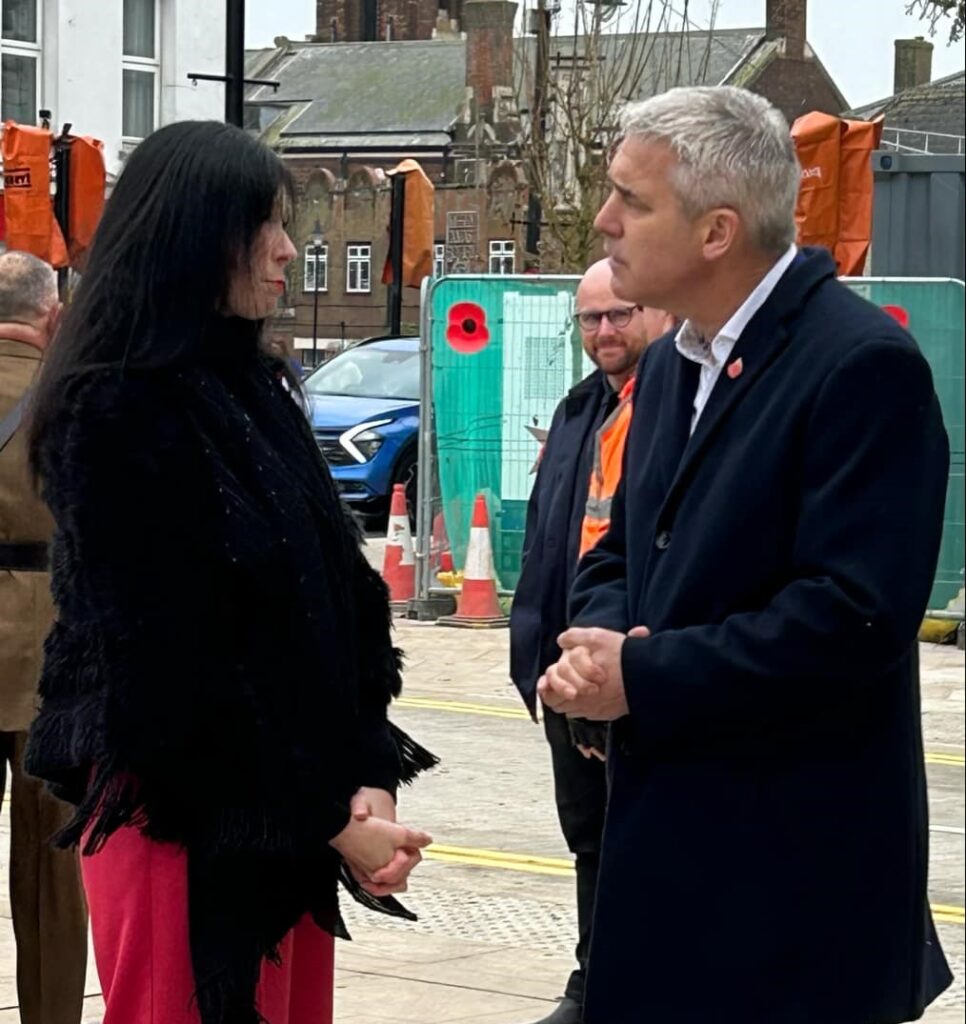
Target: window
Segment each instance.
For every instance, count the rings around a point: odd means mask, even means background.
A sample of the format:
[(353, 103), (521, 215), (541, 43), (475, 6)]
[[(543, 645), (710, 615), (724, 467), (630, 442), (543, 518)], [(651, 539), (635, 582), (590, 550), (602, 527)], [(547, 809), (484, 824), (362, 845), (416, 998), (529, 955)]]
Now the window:
[[(316, 256), (316, 247), (313, 243), (306, 246), (304, 257), (304, 267), (303, 288), (304, 292), (314, 292), (317, 286), (319, 291), (327, 291), (328, 251), (328, 245), (324, 244), (318, 247), (318, 251)], [(318, 282), (316, 286), (316, 269), (318, 273)]]
[(361, 23), (362, 32), (360, 38), (364, 41), (374, 41), (378, 39), (378, 19), (377, 0), (362, 0)]
[(445, 252), (445, 243), (436, 242), (434, 245), (434, 252), (433, 275), (436, 279), (444, 276), (445, 272), (446, 253)]
[(489, 242), (489, 273), (494, 274), (515, 274), (515, 242), (511, 240), (494, 240)]
[(38, 119), (41, 46), (39, 0), (2, 0), (2, 37), (0, 61), (0, 120), (12, 119), (22, 124), (35, 125)]
[(123, 0), (122, 125), (122, 136), (127, 139), (140, 140), (150, 134), (156, 127), (159, 95), (158, 82), (160, 67), (158, 40), (158, 0)]
[(346, 293), (368, 293), (371, 289), (371, 244), (349, 244), (347, 248), (346, 277)]

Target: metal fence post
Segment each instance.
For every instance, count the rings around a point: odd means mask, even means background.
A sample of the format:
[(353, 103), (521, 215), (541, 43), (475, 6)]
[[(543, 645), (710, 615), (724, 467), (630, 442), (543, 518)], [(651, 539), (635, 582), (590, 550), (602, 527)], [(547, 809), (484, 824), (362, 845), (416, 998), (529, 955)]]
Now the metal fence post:
[(433, 441), (432, 323), (432, 294), (437, 281), (426, 277), (421, 284), (420, 311), (420, 418), (417, 449), (417, 500), (415, 558), (415, 598), (410, 602), (408, 613), (413, 619), (435, 618), (429, 591), (431, 583), (431, 556), (434, 484), (435, 476)]

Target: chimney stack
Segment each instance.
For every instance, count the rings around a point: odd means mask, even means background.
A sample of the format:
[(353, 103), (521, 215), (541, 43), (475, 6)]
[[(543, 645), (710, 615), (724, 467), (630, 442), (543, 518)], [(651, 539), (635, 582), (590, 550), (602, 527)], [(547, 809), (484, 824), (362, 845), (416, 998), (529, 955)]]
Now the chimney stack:
[(807, 0), (766, 0), (766, 39), (785, 39), (785, 56), (793, 59), (804, 60), (807, 23)]
[(920, 36), (912, 39), (899, 39), (895, 41), (894, 88), (895, 93), (927, 83), (931, 81), (933, 44)]
[(493, 111), (494, 87), (513, 87), (513, 32), (517, 3), (513, 0), (462, 0), (461, 28), (467, 34), (466, 83), (472, 90), (477, 104), (487, 118)]

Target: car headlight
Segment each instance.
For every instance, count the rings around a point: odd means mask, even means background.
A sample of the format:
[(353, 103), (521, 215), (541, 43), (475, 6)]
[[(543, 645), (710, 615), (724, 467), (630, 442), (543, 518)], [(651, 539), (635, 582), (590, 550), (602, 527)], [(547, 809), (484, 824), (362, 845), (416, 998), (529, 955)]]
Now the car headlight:
[(363, 464), (373, 459), (383, 444), (385, 438), (374, 429), (391, 423), (392, 419), (383, 419), (359, 424), (351, 428), (340, 436), (339, 442), (356, 462)]

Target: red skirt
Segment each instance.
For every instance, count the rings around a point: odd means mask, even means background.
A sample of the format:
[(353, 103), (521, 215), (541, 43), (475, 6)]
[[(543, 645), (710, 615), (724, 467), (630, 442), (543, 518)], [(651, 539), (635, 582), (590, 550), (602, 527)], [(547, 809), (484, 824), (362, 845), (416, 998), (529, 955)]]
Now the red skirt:
[[(189, 952), (187, 902), (187, 855), (176, 846), (150, 841), (133, 828), (124, 828), (115, 833), (99, 853), (81, 859), (84, 886), (89, 904), (94, 952), (106, 1009), (103, 1024), (200, 1024), (193, 997), (195, 987)], [(334, 941), (306, 915), (286, 937), (280, 947), (281, 966), (264, 962), (257, 993), (257, 1008), (271, 1024), (332, 1024)]]

